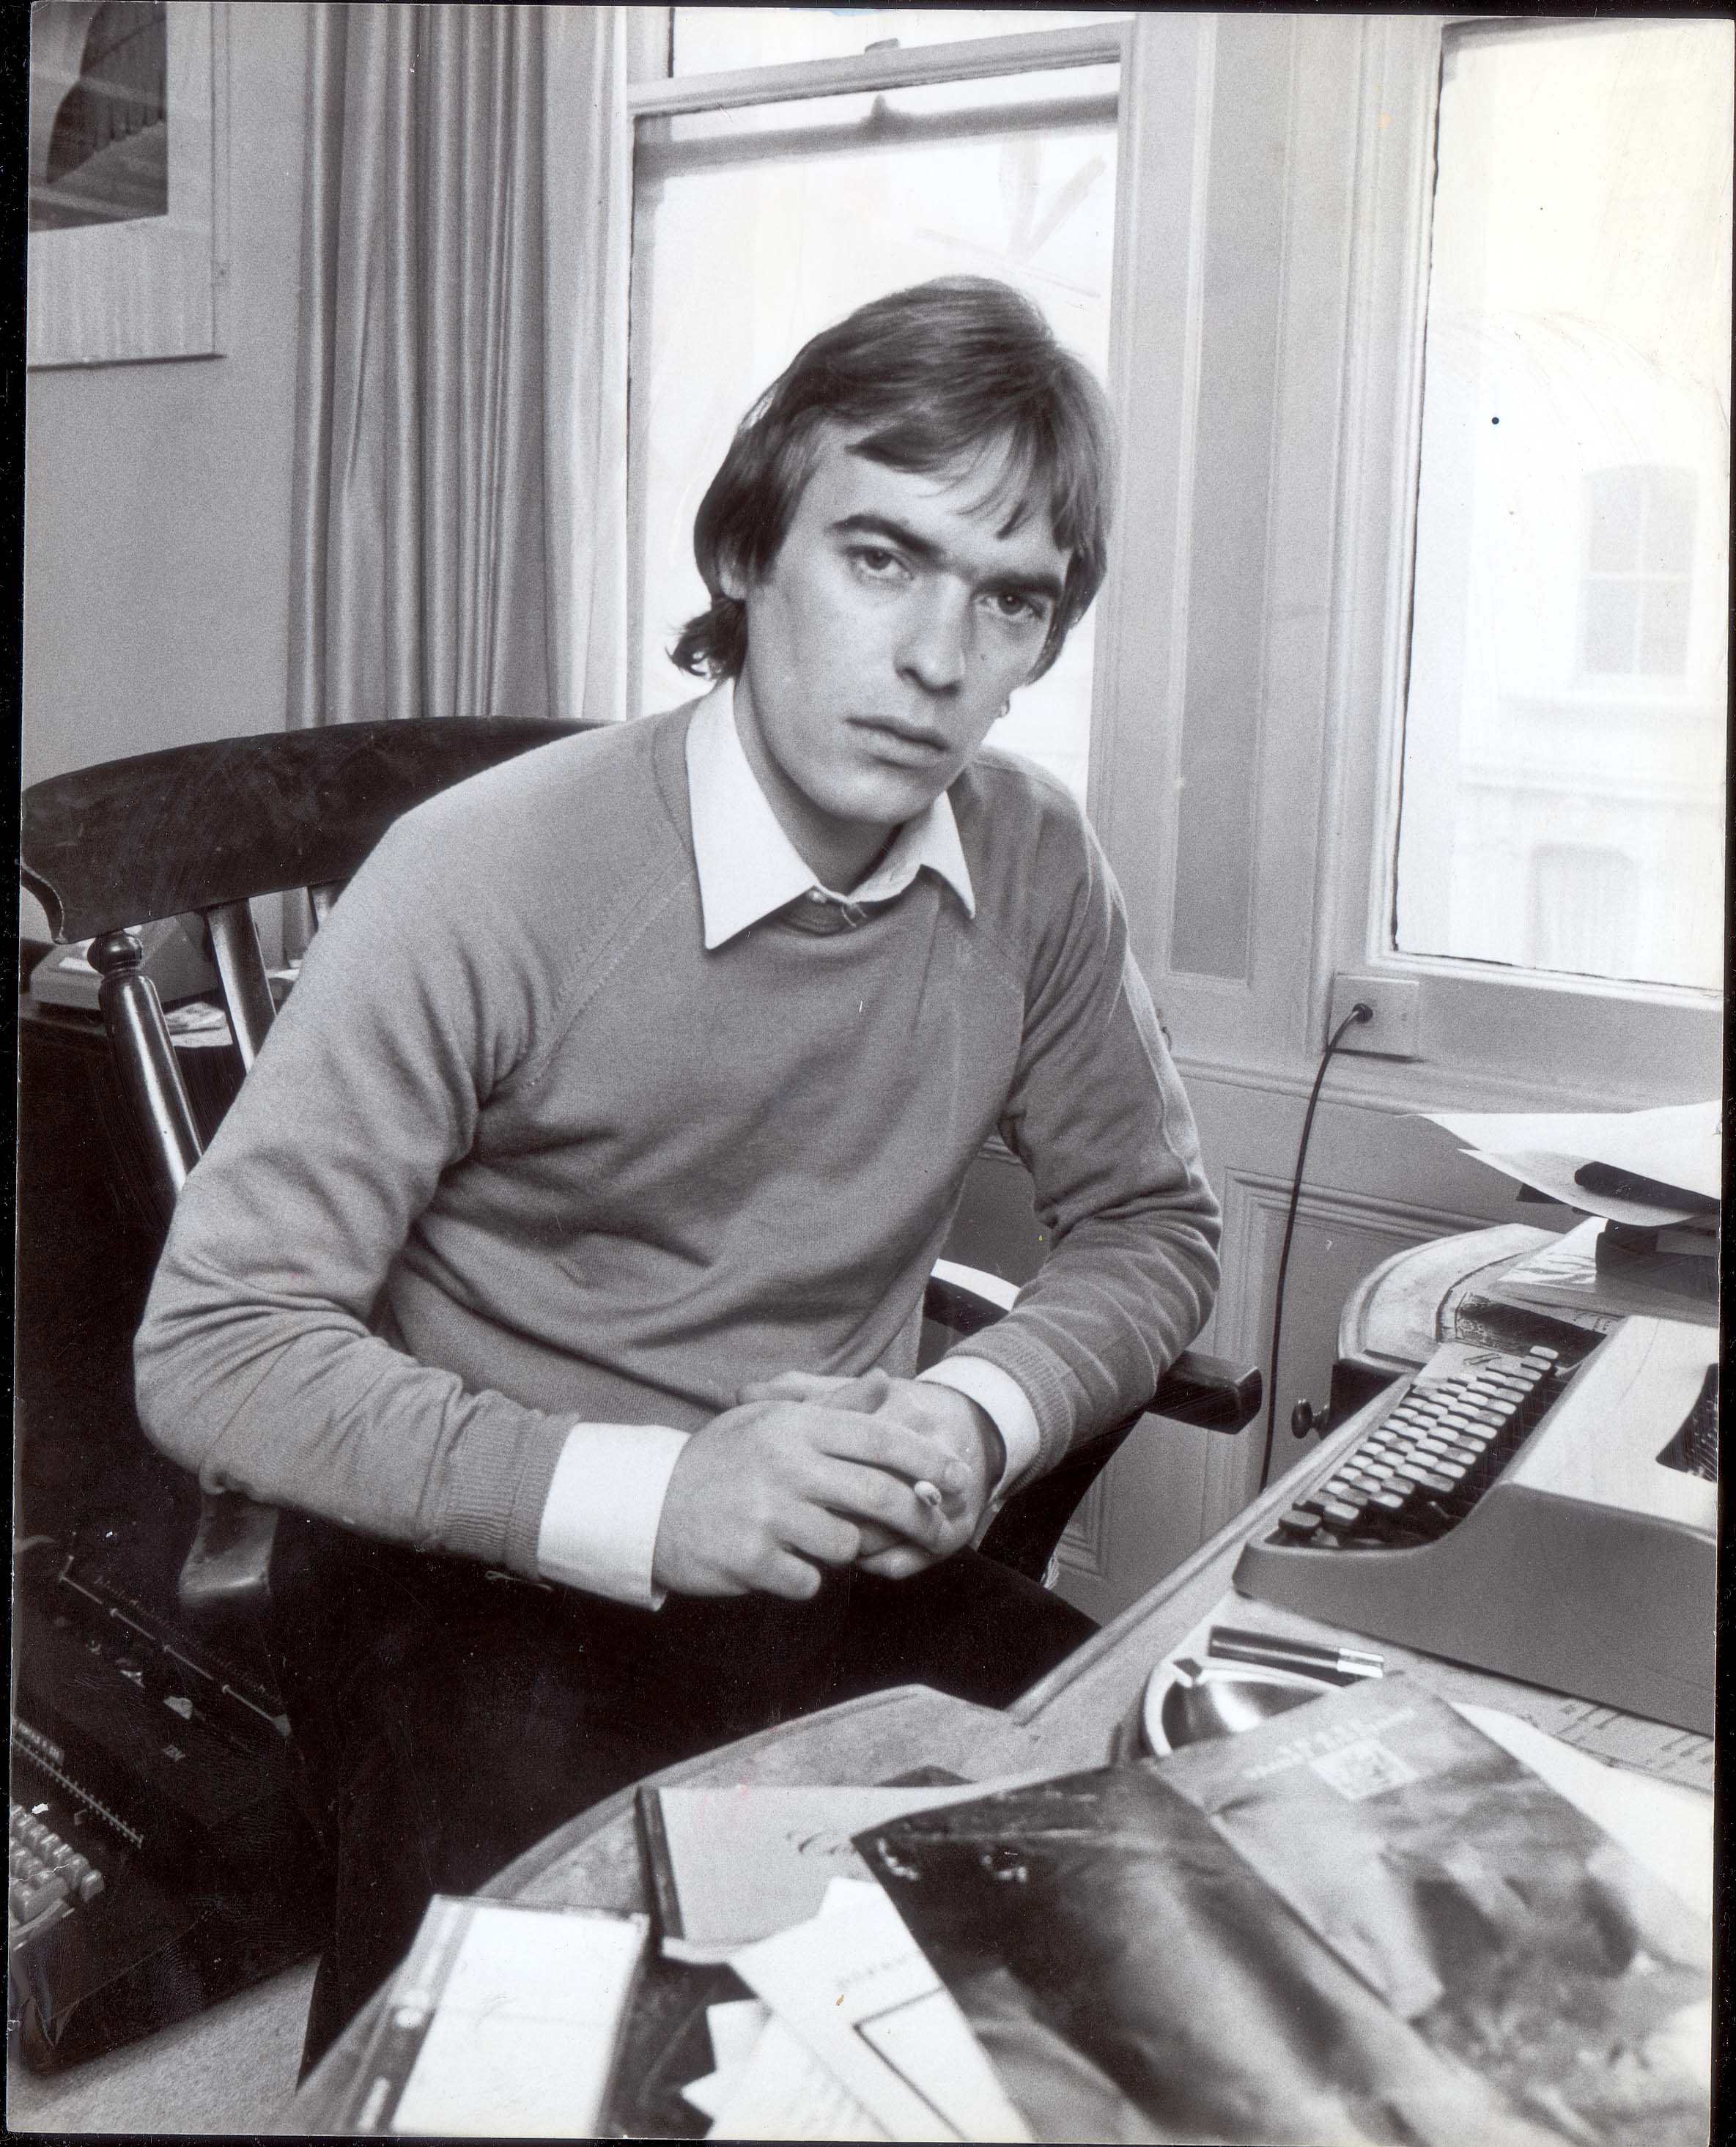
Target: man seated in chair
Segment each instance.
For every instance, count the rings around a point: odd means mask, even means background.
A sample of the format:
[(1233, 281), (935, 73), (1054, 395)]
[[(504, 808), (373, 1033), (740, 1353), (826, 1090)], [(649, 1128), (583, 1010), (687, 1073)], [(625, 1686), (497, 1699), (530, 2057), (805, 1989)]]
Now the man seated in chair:
[[(1091, 1631), (1063, 1601), (970, 1549), (1005, 1494), (1141, 1405), (1210, 1310), (1218, 1222), (1187, 1104), (1128, 944), (1122, 901), (1092, 831), (1058, 783), (985, 743), (1013, 692), (1049, 668), (1105, 572), (1108, 424), (1099, 389), (1025, 300), (997, 282), (953, 278), (877, 300), (813, 340), (745, 418), (698, 512), (694, 549), (712, 600), (673, 651), (713, 690), (673, 713), (558, 741), (451, 789), (394, 825), (336, 905), (253, 1073), (180, 1201), (137, 1349), (140, 1410), (153, 1438), (203, 1479), (292, 1510), (280, 1531), (313, 1559), (338, 1745), (338, 1911), (309, 2027), (315, 2054), (404, 1951), (431, 1889), (463, 1890), (597, 1799), (674, 1759), (850, 1694), (913, 1681), (1003, 1705)], [(922, 1295), (972, 1161), (997, 1129), (1030, 1169), (1051, 1252), (1011, 1314), (914, 1378)]]

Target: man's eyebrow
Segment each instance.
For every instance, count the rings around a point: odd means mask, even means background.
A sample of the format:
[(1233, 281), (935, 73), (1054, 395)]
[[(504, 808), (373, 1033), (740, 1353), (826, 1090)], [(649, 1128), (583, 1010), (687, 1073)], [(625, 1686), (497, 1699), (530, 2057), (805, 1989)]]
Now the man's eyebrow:
[[(895, 544), (928, 563), (943, 563), (946, 555), (943, 548), (892, 518), (870, 513), (858, 513), (839, 518), (829, 526), (833, 533), (878, 537)], [(1063, 578), (1043, 571), (1028, 573), (1013, 573), (995, 578), (1001, 586), (1021, 593), (1044, 596), (1058, 604), (1065, 593)]]
[(882, 537), (927, 562), (938, 562), (944, 558), (944, 548), (893, 518), (870, 513), (858, 513), (839, 518), (830, 526), (833, 533)]

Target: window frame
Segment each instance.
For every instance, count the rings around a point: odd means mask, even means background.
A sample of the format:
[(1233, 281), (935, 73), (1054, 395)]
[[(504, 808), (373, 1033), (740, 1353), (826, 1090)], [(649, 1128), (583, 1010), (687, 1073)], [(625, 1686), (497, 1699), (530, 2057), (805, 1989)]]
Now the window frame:
[(1333, 971), (1415, 982), (1421, 992), (1421, 1061), (1367, 1061), (1358, 1068), (1364, 1084), (1394, 1100), (1496, 1102), (1621, 1105), (1688, 1099), (1720, 1089), (1723, 995), (1685, 988), (1592, 978), (1402, 953), (1392, 945), (1420, 444), (1423, 352), (1437, 123), (1445, 33), (1463, 25), (1493, 38), (1548, 27), (1546, 19), (1438, 16), (1372, 20), (1358, 124), (1358, 169), (1353, 214), (1353, 297), (1344, 385), (1345, 530), (1333, 615), (1343, 649), (1338, 739), (1342, 803), (1333, 856), (1321, 878), (1323, 960), (1314, 978), (1321, 1029)]
[[(1277, 18), (1143, 11), (1127, 21), (672, 79), (667, 10), (638, 10), (627, 102), (632, 118), (1111, 62), (1119, 63), (1118, 161), (1108, 391), (1120, 426), (1118, 530), (1098, 611), (1087, 804), (1127, 897), (1134, 950), (1169, 1015), (1183, 1070), (1303, 1089), (1324, 1043), (1334, 974), (1347, 973), (1417, 985), (1420, 1058), (1345, 1061), (1334, 1080), (1345, 1096), (1393, 1111), (1447, 1108), (1616, 1108), (1714, 1094), (1721, 1073), (1722, 994), (1526, 971), (1394, 951), (1387, 923), (1393, 914), (1435, 134), (1444, 32), (1466, 23), (1498, 37), (1525, 23), (1451, 14)], [(1243, 124), (1234, 71), (1253, 38), (1261, 40), (1288, 167), (1268, 545), (1272, 564), (1259, 627), (1267, 673), (1288, 663), (1307, 675), (1288, 699), (1311, 728), (1287, 763), (1263, 737), (1253, 805), (1256, 880), (1246, 978), (1189, 976), (1169, 959), (1190, 602), (1198, 607), (1193, 526), (1218, 474), (1196, 442), (1208, 338), (1210, 164), (1215, 129)]]

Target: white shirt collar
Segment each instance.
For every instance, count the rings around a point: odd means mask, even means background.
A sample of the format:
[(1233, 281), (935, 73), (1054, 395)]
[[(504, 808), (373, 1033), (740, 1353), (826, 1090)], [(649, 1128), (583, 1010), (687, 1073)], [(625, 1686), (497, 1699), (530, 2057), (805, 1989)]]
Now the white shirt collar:
[[(707, 950), (713, 948), (821, 884), (790, 841), (761, 788), (740, 743), (734, 717), (733, 681), (725, 681), (704, 698), (691, 719), (686, 744), (691, 822)], [(948, 797), (943, 792), (923, 813), (903, 825), (888, 851), (870, 878), (844, 896), (820, 887), (820, 892), (859, 904), (889, 900), (904, 891), (924, 866), (936, 873), (952, 888), (969, 916), (975, 916), (974, 891)]]

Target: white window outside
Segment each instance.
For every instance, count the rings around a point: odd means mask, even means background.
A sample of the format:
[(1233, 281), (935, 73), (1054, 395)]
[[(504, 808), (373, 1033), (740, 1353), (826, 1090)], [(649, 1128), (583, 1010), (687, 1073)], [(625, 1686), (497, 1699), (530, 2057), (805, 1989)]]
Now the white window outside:
[[(1727, 24), (1630, 23), (1447, 30), (1443, 49), (1427, 301), (1412, 623), (1397, 845), (1396, 952), (1715, 990), (1721, 981), (1728, 494), (1732, 95)], [(1602, 854), (1628, 861), (1626, 900), (1593, 893), (1569, 929), (1560, 860)], [(1547, 881), (1550, 926), (1539, 929), (1537, 888)]]

